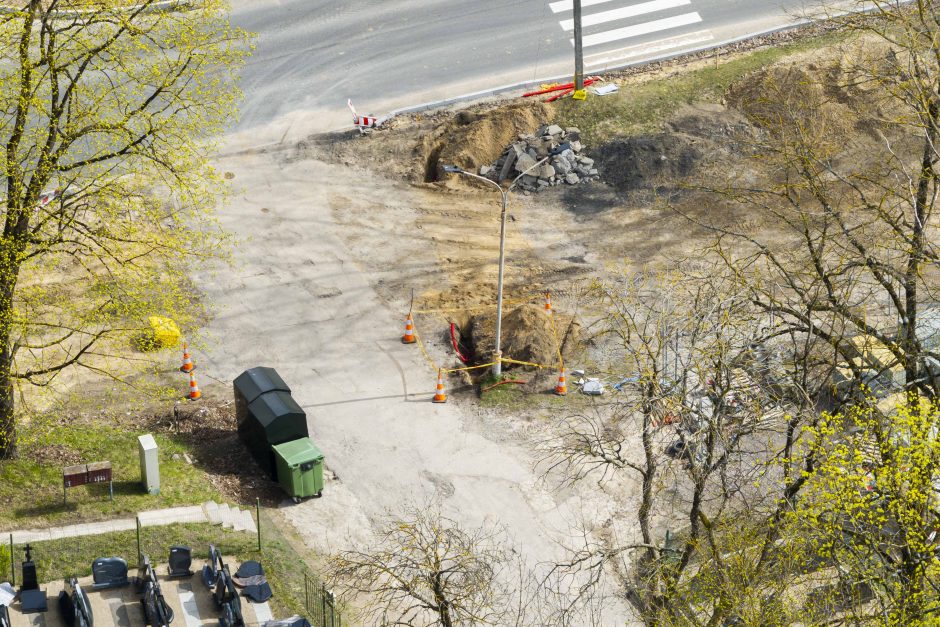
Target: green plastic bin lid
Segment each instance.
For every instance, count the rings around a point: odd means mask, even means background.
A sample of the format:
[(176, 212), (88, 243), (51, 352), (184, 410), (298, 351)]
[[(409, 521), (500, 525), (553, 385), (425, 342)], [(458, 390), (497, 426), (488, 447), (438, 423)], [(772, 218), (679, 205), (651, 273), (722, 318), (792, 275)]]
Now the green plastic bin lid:
[(308, 437), (298, 439), (273, 446), (274, 451), (290, 466), (297, 466), (303, 463), (323, 459), (324, 455), (313, 443)]

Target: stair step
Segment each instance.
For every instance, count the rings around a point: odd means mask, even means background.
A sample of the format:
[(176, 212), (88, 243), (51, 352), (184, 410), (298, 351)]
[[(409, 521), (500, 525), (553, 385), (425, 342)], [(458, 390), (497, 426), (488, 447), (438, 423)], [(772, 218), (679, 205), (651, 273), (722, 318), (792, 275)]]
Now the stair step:
[(185, 507), (178, 507), (161, 510), (155, 510), (140, 512), (138, 516), (141, 526), (146, 526), (163, 525), (175, 523), (206, 522), (207, 518), (202, 506), (187, 506)]
[(214, 525), (218, 525), (222, 523), (222, 519), (220, 509), (220, 505), (214, 501), (209, 501), (203, 504), (203, 508), (210, 523)]
[(222, 503), (219, 507), (219, 512), (221, 523), (223, 528), (230, 529), (233, 527), (231, 519), (231, 510), (230, 506), (226, 503)]

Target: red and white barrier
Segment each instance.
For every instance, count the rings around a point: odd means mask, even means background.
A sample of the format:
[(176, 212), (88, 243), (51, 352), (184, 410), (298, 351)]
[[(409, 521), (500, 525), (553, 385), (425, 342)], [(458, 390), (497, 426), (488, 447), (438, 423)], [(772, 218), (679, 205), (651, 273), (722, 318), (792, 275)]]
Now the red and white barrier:
[(353, 105), (350, 98), (347, 103), (347, 104), (353, 115), (353, 124), (359, 129), (360, 133), (367, 133), (373, 129), (378, 128), (389, 118), (382, 118), (371, 116), (359, 115)]

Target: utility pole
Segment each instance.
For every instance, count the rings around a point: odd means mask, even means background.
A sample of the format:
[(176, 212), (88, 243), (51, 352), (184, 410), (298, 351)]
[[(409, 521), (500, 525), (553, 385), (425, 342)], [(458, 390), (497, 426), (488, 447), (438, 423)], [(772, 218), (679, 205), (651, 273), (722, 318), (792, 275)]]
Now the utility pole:
[(582, 40), (582, 19), (581, 0), (573, 0), (574, 41), (575, 51), (575, 60), (574, 85), (575, 91), (580, 91), (584, 89)]

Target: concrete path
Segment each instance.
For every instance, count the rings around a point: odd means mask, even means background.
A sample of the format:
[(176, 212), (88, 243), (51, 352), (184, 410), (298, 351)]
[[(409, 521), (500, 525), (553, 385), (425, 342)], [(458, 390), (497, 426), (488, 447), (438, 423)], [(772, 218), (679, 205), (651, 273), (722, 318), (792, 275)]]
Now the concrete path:
[[(12, 532), (14, 545), (65, 538), (134, 530), (139, 519), (141, 527), (164, 526), (179, 523), (203, 523), (220, 524), (225, 528), (256, 533), (257, 529), (252, 511), (239, 509), (210, 501), (202, 505), (143, 511), (138, 513), (137, 518), (124, 518), (107, 520), (34, 530), (21, 530)], [(9, 532), (1, 535), (9, 536)]]

